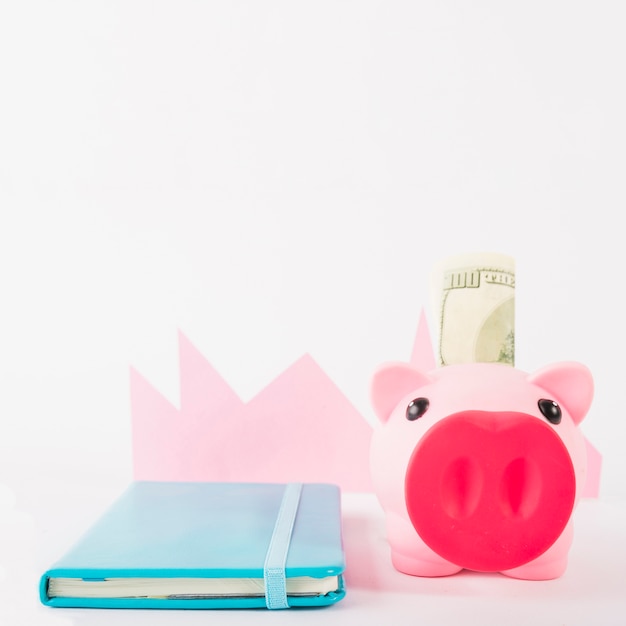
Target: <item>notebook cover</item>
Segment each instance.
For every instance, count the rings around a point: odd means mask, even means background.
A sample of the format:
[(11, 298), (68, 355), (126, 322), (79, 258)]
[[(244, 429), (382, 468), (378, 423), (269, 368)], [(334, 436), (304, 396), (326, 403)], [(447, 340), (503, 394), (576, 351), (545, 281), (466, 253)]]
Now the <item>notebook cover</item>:
[[(44, 604), (57, 607), (142, 608), (240, 608), (265, 606), (265, 597), (190, 599), (145, 598), (50, 598), (47, 594), (49, 577), (96, 579), (115, 577), (242, 577), (263, 578), (263, 566), (285, 488), (283, 484), (245, 483), (199, 483), (138, 481), (133, 483), (80, 540), (40, 579), (40, 598)], [(337, 486), (329, 484), (303, 484), (285, 564), (285, 576), (341, 577), (345, 564), (341, 533), (340, 492)], [(313, 597), (289, 596), (289, 606), (317, 606), (335, 603), (344, 596), (343, 584), (337, 592)]]

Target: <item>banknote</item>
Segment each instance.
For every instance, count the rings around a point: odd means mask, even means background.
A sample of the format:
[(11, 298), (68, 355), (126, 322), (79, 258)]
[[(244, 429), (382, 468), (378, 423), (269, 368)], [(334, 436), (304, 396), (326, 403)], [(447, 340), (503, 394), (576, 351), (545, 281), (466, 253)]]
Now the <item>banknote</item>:
[(515, 263), (513, 258), (503, 254), (486, 252), (460, 255), (444, 259), (435, 266), (431, 275), (431, 295), (433, 315), (438, 331), (436, 355), (439, 365), (446, 365), (476, 362), (499, 362), (514, 366), (515, 328)]

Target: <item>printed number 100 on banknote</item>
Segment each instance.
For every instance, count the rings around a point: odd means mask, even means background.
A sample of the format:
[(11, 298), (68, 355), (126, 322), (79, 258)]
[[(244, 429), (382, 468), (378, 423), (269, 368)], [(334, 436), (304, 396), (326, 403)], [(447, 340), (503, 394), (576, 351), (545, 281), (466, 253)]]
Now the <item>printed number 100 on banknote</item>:
[(494, 253), (478, 253), (457, 256), (446, 259), (432, 272), (432, 295), (435, 315), (439, 325), (438, 357), (440, 365), (446, 365), (476, 362), (498, 362), (514, 366), (515, 324), (515, 264), (511, 257)]

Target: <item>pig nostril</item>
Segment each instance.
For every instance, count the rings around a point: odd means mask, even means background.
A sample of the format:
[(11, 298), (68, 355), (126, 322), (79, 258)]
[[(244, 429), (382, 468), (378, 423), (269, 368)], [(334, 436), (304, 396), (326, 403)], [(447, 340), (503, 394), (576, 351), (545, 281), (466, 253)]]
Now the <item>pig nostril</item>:
[(527, 458), (517, 458), (506, 467), (502, 475), (500, 500), (503, 513), (509, 517), (519, 517), (523, 519), (529, 518), (534, 512), (540, 500), (542, 488), (541, 474), (535, 462)]
[(443, 474), (441, 486), (441, 502), (445, 511), (450, 518), (461, 519), (466, 518), (473, 514), (479, 503), (483, 489), (483, 478), (479, 465), (471, 457), (459, 457), (449, 463)]

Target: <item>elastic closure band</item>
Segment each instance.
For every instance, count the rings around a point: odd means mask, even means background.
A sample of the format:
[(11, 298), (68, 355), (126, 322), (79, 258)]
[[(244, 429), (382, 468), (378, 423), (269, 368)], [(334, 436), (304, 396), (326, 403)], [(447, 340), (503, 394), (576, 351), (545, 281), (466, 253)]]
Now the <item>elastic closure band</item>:
[(285, 571), (285, 566), (293, 528), (302, 490), (302, 483), (290, 483), (286, 485), (268, 549), (266, 555), (264, 567), (265, 597), (267, 609), (281, 609), (290, 608), (287, 600)]

